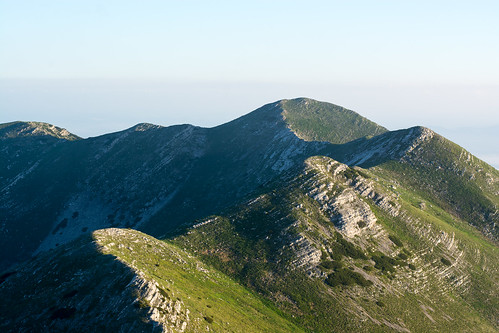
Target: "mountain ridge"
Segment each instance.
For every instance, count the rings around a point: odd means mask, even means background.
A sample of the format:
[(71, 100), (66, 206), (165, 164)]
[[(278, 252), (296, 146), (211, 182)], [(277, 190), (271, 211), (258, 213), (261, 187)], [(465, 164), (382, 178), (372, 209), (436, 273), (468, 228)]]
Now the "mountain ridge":
[[(391, 159), (399, 159), (424, 130), (420, 127), (390, 132), (374, 124), (374, 131), (384, 132), (371, 138), (361, 137), (343, 144), (303, 140), (290, 128), (295, 125), (283, 116), (283, 106), (293, 102), (293, 107), (308, 103), (309, 111), (319, 109), (322, 115), (329, 107), (333, 110), (331, 119), (338, 118), (338, 106), (301, 98), (270, 103), (230, 122), (213, 128), (204, 128), (191, 125), (177, 125), (166, 127), (146, 123), (138, 124), (126, 130), (92, 138), (72, 141), (57, 140), (50, 144), (39, 142), (35, 145), (22, 145), (23, 137), (3, 140), (3, 176), (0, 180), (2, 203), (0, 207), (3, 244), (7, 258), (25, 257), (37, 248), (48, 249), (76, 237), (82, 232), (108, 227), (137, 227), (155, 236), (167, 234), (179, 225), (216, 212), (237, 202), (281, 174), (300, 167), (308, 156), (319, 155), (330, 156), (343, 163), (368, 167), (384, 163)], [(23, 251), (11, 252), (20, 237)], [(16, 208), (20, 202), (30, 202), (30, 206)], [(33, 224), (37, 225), (36, 238), (32, 232)], [(354, 129), (360, 126), (348, 118)], [(363, 124), (363, 118), (358, 115), (359, 122)], [(16, 155), (27, 156), (21, 160)], [(43, 197), (34, 195), (45, 192)], [(17, 239), (11, 245), (9, 239)]]
[(58, 139), (62, 139), (70, 141), (77, 140), (81, 139), (81, 138), (71, 133), (65, 129), (46, 123), (42, 122), (28, 121), (15, 121), (13, 122), (0, 124), (0, 139), (3, 139), (19, 137), (44, 137), (49, 136)]
[[(429, 129), (418, 126), (393, 132), (335, 105), (302, 98), (271, 103), (228, 123), (211, 128), (182, 125), (164, 127), (143, 122), (125, 130), (93, 138), (69, 141), (49, 136), (44, 141), (23, 136), (0, 140), (0, 242), (0, 271), (12, 267), (0, 276), (0, 290), (10, 296), (0, 301), (6, 329), (25, 330), (42, 327), (61, 331), (74, 324), (89, 330), (105, 326), (106, 319), (93, 313), (108, 313), (117, 330), (143, 329), (158, 331), (252, 331), (229, 323), (251, 323), (245, 312), (251, 312), (269, 332), (273, 324), (284, 331), (384, 331), (415, 332), (498, 331), (499, 253), (497, 239), (499, 195), (499, 171)], [(8, 299), (18, 299), (23, 311), (10, 305)], [(96, 275), (106, 286), (88, 284)], [(199, 289), (208, 281), (216, 282), (209, 290)], [(31, 284), (33, 271), (39, 278)], [(241, 296), (250, 303), (241, 304)]]

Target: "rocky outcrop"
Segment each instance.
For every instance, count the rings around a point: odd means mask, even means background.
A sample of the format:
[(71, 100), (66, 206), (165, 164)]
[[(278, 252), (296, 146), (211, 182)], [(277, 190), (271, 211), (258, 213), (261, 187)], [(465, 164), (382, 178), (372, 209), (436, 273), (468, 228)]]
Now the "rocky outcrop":
[(346, 189), (339, 195), (332, 200), (331, 201), (328, 206), (331, 207), (331, 219), (337, 228), (348, 237), (352, 237), (360, 232), (362, 228), (372, 228), (376, 222), (376, 218), (369, 206), (361, 199), (358, 196), (352, 189)]
[(69, 140), (71, 141), (80, 139), (79, 137), (71, 133), (65, 129), (55, 126), (51, 124), (39, 122), (23, 122), (22, 121), (5, 124), (0, 128), (0, 139), (7, 139), (25, 137), (51, 137), (59, 139)]
[(386, 199), (377, 193), (367, 183), (360, 180), (361, 177), (356, 177), (354, 181), (344, 175), (350, 167), (326, 157), (314, 157), (307, 160), (308, 172), (317, 172), (317, 175), (310, 180), (306, 185), (309, 189), (307, 194), (320, 204), (322, 210), (334, 224), (338, 230), (348, 237), (352, 237), (358, 234), (364, 229), (372, 229), (376, 222), (376, 218), (369, 206), (361, 197), (377, 198), (377, 201), (385, 203)]
[(142, 272), (137, 272), (137, 274), (131, 282), (131, 286), (137, 291), (136, 294), (137, 298), (134, 304), (139, 307), (143, 307), (147, 309), (147, 316), (154, 322), (157, 327), (161, 328), (161, 331), (166, 333), (175, 332), (184, 332), (186, 329), (190, 320), (189, 317), (189, 311), (181, 300), (174, 298), (165, 291), (160, 288), (158, 284), (145, 278)]
[(0, 292), (4, 299), (0, 303), (0, 332), (67, 332), (77, 328), (79, 332), (111, 331), (116, 332), (182, 332), (187, 326), (188, 316), (184, 306), (178, 300), (167, 300), (156, 286), (145, 278), (138, 272), (109, 256), (103, 256), (89, 238), (85, 237), (67, 247), (46, 253), (38, 257), (27, 265), (22, 266), (10, 276), (0, 286)]

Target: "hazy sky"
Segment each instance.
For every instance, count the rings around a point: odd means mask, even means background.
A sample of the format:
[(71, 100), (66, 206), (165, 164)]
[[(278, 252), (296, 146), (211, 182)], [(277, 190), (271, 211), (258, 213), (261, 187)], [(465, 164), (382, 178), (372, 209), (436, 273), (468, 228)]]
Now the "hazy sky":
[(390, 129), (422, 125), (433, 128), (497, 167), (499, 163), (499, 41), (499, 1), (403, 1), (399, 0), (357, 1), (187, 1), (0, 0), (0, 123), (15, 120), (35, 120), (53, 123), (85, 137), (123, 129), (139, 122), (151, 122), (163, 125), (190, 123), (203, 126), (213, 126), (242, 115), (266, 103), (280, 99), (304, 96), (334, 103), (350, 108)]

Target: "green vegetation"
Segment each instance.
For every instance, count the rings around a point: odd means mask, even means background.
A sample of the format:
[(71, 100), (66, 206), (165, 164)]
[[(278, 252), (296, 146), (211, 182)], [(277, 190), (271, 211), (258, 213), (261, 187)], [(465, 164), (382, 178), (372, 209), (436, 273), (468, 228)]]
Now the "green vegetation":
[(299, 99), (287, 100), (282, 101), (283, 114), (287, 123), (293, 131), (306, 140), (315, 141), (327, 141), (336, 144), (344, 143), (367, 136), (374, 136), (386, 132), (386, 129), (352, 111), (333, 104), (315, 101), (310, 99), (300, 98)]
[(396, 245), (399, 247), (402, 247), (403, 245), (402, 241), (397, 238), (397, 237), (393, 235), (390, 235), (388, 236), (391, 241)]
[[(40, 159), (40, 165), (11, 189), (19, 203), (37, 203), (30, 216), (19, 218), (18, 228), (9, 230), (23, 236), (24, 256), (41, 242), (37, 235), (27, 236), (34, 225), (38, 235), (58, 235), (70, 229), (86, 232), (89, 228), (79, 223), (90, 215), (79, 205), (64, 205), (84, 184), (104, 207), (101, 220), (109, 226), (131, 226), (147, 218), (147, 213), (156, 212), (143, 226), (148, 232), (170, 238), (165, 243), (133, 230), (95, 232), (97, 251), (89, 239), (45, 253), (20, 270), (0, 275), (0, 289), (4, 302), (0, 310), (0, 331), (10, 331), (2, 324), (19, 313), (32, 311), (43, 328), (49, 318), (52, 326), (83, 317), (110, 317), (102, 300), (133, 311), (124, 322), (147, 322), (147, 312), (159, 303), (147, 301), (144, 292), (127, 293), (138, 270), (143, 279), (155, 283), (158, 299), (190, 311), (187, 331), (241, 331), (376, 332), (393, 330), (417, 332), (498, 331), (499, 249), (490, 239), (497, 240), (498, 172), (438, 135), (409, 149), (402, 143), (407, 134), (427, 132), (409, 129), (370, 138), (387, 130), (350, 111), (333, 105), (301, 98), (274, 103), (238, 120), (211, 130), (182, 127), (158, 130), (160, 135), (136, 131), (60, 144), (44, 150), (38, 141), (30, 140), (23, 150), (5, 148), (0, 163), (10, 181)], [(353, 212), (350, 225), (339, 233), (335, 226), (339, 194), (346, 189), (353, 192), (352, 200), (366, 202), (378, 221), (368, 227), (362, 210)], [(371, 147), (385, 147), (387, 154), (375, 155), (361, 167), (340, 167), (328, 157), (309, 157), (319, 152), (346, 161), (364, 157)], [(330, 141), (333, 145), (300, 142), (288, 156), (289, 142), (277, 142), (275, 129), (284, 130), (286, 125), (304, 140)], [(2, 210), (12, 222), (16, 210)], [(10, 248), (20, 238), (15, 235), (4, 246)], [(298, 168), (305, 160), (306, 172)], [(48, 142), (61, 141), (49, 135)], [(5, 252), (6, 259), (18, 254)], [(282, 172), (282, 165), (294, 166)], [(24, 292), (17, 294), (9, 285)]]
[[(448, 299), (452, 292), (439, 292), (440, 283), (453, 283), (449, 281), (441, 282), (438, 277), (427, 269), (425, 264), (435, 260), (442, 250), (438, 249), (421, 256), (421, 252), (426, 250), (432, 245), (414, 231), (415, 223), (409, 224), (399, 216), (395, 217), (382, 210), (371, 201), (367, 200), (379, 223), (391, 237), (387, 240), (360, 237), (347, 238), (336, 232), (333, 225), (316, 202), (302, 195), (307, 187), (300, 187), (313, 181), (314, 177), (322, 177), (320, 170), (311, 170), (306, 177), (302, 176), (273, 191), (261, 196), (251, 204), (235, 207), (206, 225), (189, 231), (175, 240), (178, 244), (198, 253), (204, 260), (265, 297), (299, 324), (309, 328), (313, 331), (330, 331), (330, 323), (335, 322), (335, 331), (351, 331), (360, 329), (345, 313), (345, 309), (356, 309), (350, 302), (349, 296), (357, 302), (363, 297), (362, 306), (373, 318), (392, 320), (395, 324), (402, 316), (404, 322), (411, 331), (426, 331), (430, 326), (424, 313), (412, 311), (420, 308), (418, 301), (431, 299), (433, 308), (437, 314), (432, 313), (433, 318), (447, 314), (460, 317), (459, 321), (448, 322), (443, 316), (435, 324), (439, 331), (452, 331), (475, 322), (483, 328), (489, 327), (490, 320), (475, 312), (461, 297)], [(318, 267), (326, 277), (321, 279), (310, 277), (300, 269), (293, 270), (294, 251), (284, 246), (288, 242), (303, 236), (314, 242), (317, 249), (323, 249)], [(441, 220), (429, 220), (427, 215), (435, 209), (433, 202), (427, 201), (427, 209), (423, 211), (413, 206), (411, 201), (422, 202), (419, 198), (399, 185), (397, 191), (401, 193), (396, 203), (391, 199), (393, 208), (399, 204), (404, 209), (410, 209), (409, 214), (426, 225), (436, 223), (439, 228), (445, 226)], [(401, 285), (416, 289), (422, 274), (428, 277), (428, 290), (414, 294), (410, 293), (401, 298), (391, 295), (391, 288)], [(396, 253), (391, 255), (375, 250), (381, 245), (390, 247), (397, 246)], [(327, 157), (310, 159), (324, 169), (327, 165)], [(378, 331), (379, 327), (371, 327), (368, 320), (361, 330)], [(345, 186), (337, 183), (327, 194), (330, 198), (335, 196), (335, 186)], [(441, 235), (440, 229), (433, 230), (429, 226), (432, 237)], [(368, 170), (377, 183), (378, 170)], [(381, 296), (383, 300), (382, 305), (375, 304)], [(358, 295), (353, 295), (346, 290), (355, 290)], [(356, 267), (362, 268), (365, 273), (360, 273)], [(408, 264), (409, 257), (415, 262)], [(332, 294), (334, 301), (326, 296)], [(452, 306), (451, 313), (445, 309)], [(374, 267), (369, 261), (374, 260)]]
[(397, 257), (402, 260), (407, 260), (408, 258), (408, 256), (404, 253), (402, 252), (398, 254)]
[(325, 282), (329, 285), (333, 287), (340, 285), (349, 286), (357, 284), (363, 287), (371, 286), (373, 284), (371, 281), (367, 280), (359, 273), (353, 271), (349, 269), (340, 268), (328, 276)]
[(327, 261), (322, 261), (320, 265), (323, 268), (327, 270), (337, 270), (343, 267), (343, 265), (340, 261), (336, 261), (326, 260)]
[(497, 228), (494, 228), (495, 209), (499, 204), (499, 198), (497, 194), (499, 183), (490, 179), (499, 179), (499, 172), (494, 168), (481, 161), (457, 145), (436, 134), (433, 138), (425, 143), (424, 148), (415, 150), (407, 157), (405, 162), (391, 161), (381, 165), (382, 170), (388, 171), (386, 175), (392, 179), (396, 179), (407, 188), (414, 188), (419, 196), (418, 200), (411, 203), (419, 208), (421, 202), (427, 202), (463, 219), (475, 226), (478, 230), (485, 231), (497, 240)]
[(397, 260), (394, 259), (383, 254), (378, 254), (380, 255), (374, 255), (371, 257), (374, 262), (375, 260), (375, 265), (374, 267), (382, 271), (389, 272), (395, 272), (395, 268), (393, 267), (397, 265)]
[(137, 307), (141, 309), (145, 309), (150, 307), (150, 306), (149, 302), (145, 299), (143, 298), (139, 298), (136, 304)]
[(333, 259), (337, 260), (341, 260), (341, 256), (346, 256), (355, 259), (367, 259), (367, 257), (361, 249), (350, 242), (344, 239), (340, 233), (336, 233), (336, 240), (330, 243), (333, 254)]
[(451, 261), (450, 261), (447, 259), (443, 257), (442, 256), (441, 261), (442, 263), (447, 266), (451, 266), (452, 265)]
[[(196, 331), (205, 329), (193, 318), (200, 318), (211, 325), (213, 330), (231, 330), (235, 329), (250, 332), (256, 328), (260, 331), (299, 331), (300, 329), (283, 318), (275, 308), (226, 276), (206, 266), (185, 252), (171, 244), (162, 242), (136, 231), (120, 229), (116, 234), (104, 230), (95, 233), (96, 241), (106, 249), (105, 253), (114, 255), (124, 263), (134, 262), (138, 269), (142, 271), (148, 279), (154, 280), (159, 283), (159, 292), (166, 299), (177, 299), (182, 301), (190, 312), (189, 316), (192, 320), (189, 325), (189, 330)], [(148, 302), (139, 298), (139, 307), (151, 306)], [(133, 253), (126, 248), (134, 247)], [(124, 245), (119, 248), (118, 244)]]

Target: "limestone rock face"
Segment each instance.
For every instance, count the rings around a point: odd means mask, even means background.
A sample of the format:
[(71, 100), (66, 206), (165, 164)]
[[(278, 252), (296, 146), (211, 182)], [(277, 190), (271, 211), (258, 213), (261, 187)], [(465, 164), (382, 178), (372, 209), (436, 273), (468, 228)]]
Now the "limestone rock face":
[(355, 192), (362, 196), (362, 197), (372, 199), (376, 205), (385, 211), (392, 216), (398, 216), (400, 209), (400, 204), (398, 204), (396, 196), (392, 194), (382, 193), (374, 187), (372, 182), (367, 180), (362, 177), (358, 177), (353, 181), (351, 183)]
[(360, 233), (362, 228), (372, 229), (376, 222), (376, 218), (369, 206), (361, 197), (378, 198), (381, 203), (385, 198), (376, 193), (373, 188), (368, 186), (368, 183), (360, 180), (363, 177), (357, 176), (354, 181), (344, 176), (345, 172), (349, 170), (348, 166), (326, 157), (315, 157), (307, 161), (309, 171), (319, 172), (307, 186), (310, 188), (308, 195), (319, 203), (322, 210), (334, 224), (338, 230), (348, 237), (352, 237)]
[(292, 263), (292, 267), (299, 267), (304, 268), (307, 270), (318, 265), (321, 259), (321, 251), (315, 247), (314, 247), (312, 242), (305, 237), (301, 236), (291, 243), (290, 246), (295, 252), (296, 258)]
[(359, 233), (361, 228), (364, 227), (371, 228), (376, 222), (376, 218), (369, 206), (361, 199), (357, 195), (351, 188), (343, 192), (331, 202), (331, 206), (335, 214), (330, 217), (337, 227), (337, 228), (347, 236), (351, 237)]
[(189, 320), (189, 310), (185, 308), (183, 301), (176, 299), (169, 298), (167, 293), (161, 290), (157, 284), (142, 277), (140, 272), (131, 283), (137, 290), (137, 299), (135, 304), (139, 304), (139, 306), (147, 306), (148, 310), (147, 314), (151, 321), (155, 322), (157, 326), (161, 328), (162, 332), (184, 332), (187, 327)]

